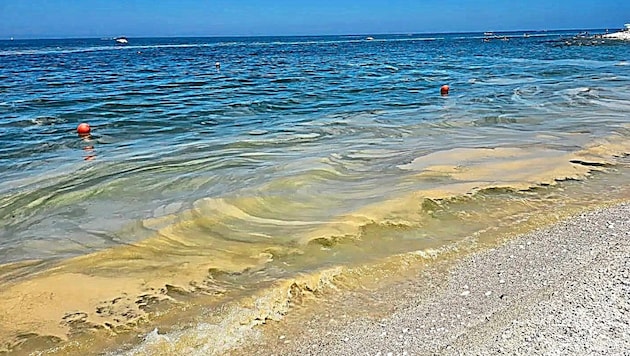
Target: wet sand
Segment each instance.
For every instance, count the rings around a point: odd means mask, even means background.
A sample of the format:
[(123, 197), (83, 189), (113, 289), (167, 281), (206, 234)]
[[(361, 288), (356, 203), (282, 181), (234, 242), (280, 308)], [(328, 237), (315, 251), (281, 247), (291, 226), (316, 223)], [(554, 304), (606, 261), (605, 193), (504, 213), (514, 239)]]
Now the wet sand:
[[(265, 338), (234, 354), (285, 355), (404, 355), (445, 354), (598, 354), (615, 355), (626, 354), (630, 348), (630, 204), (626, 203), (581, 214), (560, 223), (508, 240), (494, 248), (482, 250), (455, 261), (439, 263), (424, 270), (412, 279), (384, 289), (346, 294), (309, 319), (287, 318), (282, 324), (268, 325)], [(371, 305), (371, 309), (353, 313), (349, 305)]]

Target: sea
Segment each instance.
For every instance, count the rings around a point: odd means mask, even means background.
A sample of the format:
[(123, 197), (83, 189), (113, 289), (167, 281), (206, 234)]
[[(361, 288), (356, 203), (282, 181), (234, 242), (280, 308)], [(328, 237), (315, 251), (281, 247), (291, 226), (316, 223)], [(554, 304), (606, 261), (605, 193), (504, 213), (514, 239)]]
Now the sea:
[[(310, 306), (339, 294), (385, 285), (424, 265), (492, 246), (511, 237), (584, 211), (630, 199), (630, 43), (600, 38), (601, 30), (484, 33), (212, 38), (130, 38), (125, 46), (109, 38), (85, 39), (0, 40), (0, 351), (11, 354), (206, 355), (226, 353), (264, 333), (269, 322), (279, 323), (297, 310), (308, 316)], [(76, 134), (79, 123), (89, 123), (90, 135)], [(446, 96), (439, 93), (443, 84), (451, 88)], [(369, 310), (373, 306), (356, 304), (353, 308)]]

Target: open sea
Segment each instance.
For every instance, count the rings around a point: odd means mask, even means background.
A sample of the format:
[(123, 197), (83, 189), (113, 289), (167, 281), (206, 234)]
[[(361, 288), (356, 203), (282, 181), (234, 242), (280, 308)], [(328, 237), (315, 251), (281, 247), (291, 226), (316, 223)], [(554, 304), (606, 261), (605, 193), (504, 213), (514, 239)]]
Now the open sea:
[[(0, 352), (20, 354), (204, 355), (224, 353), (264, 331), (268, 320), (281, 321), (297, 307), (308, 308), (309, 300), (325, 301), (329, 293), (342, 293), (393, 280), (417, 266), (498, 243), (506, 237), (548, 224), (574, 213), (630, 199), (630, 43), (578, 35), (578, 31), (549, 31), (528, 33), (403, 35), (222, 38), (130, 38), (127, 46), (110, 39), (0, 40)], [(81, 121), (91, 124), (91, 135), (79, 136), (75, 130)], [(439, 95), (443, 84), (450, 85), (449, 95)]]

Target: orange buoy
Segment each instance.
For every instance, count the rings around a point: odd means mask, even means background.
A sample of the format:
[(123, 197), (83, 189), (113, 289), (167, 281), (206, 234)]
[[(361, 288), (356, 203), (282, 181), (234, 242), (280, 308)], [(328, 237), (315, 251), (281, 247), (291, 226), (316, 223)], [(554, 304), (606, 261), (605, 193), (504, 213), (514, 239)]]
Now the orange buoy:
[(449, 90), (449, 86), (448, 85), (444, 85), (442, 86), (441, 86), (440, 90), (440, 94), (443, 95), (448, 95)]
[(86, 123), (80, 123), (77, 127), (77, 133), (80, 135), (85, 135), (89, 134), (91, 130), (90, 126)]

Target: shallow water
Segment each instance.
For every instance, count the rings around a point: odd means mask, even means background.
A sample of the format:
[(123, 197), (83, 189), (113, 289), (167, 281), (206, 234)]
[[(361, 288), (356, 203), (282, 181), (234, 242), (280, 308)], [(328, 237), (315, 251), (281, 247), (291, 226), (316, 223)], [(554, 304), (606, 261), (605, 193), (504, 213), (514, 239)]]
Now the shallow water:
[[(4, 286), (0, 294), (0, 337), (8, 349), (42, 335), (63, 338), (88, 330), (119, 332), (176, 323), (177, 317), (165, 316), (170, 304), (219, 309), (244, 297), (286, 304), (285, 284), (299, 278), (326, 285), (329, 271), (349, 266), (369, 266), (395, 255), (418, 251), (442, 251), (474, 245), (490, 231), (507, 231), (537, 219), (550, 206), (558, 217), (576, 208), (627, 198), (630, 97), (626, 42), (573, 38), (570, 32), (540, 32), (527, 37), (517, 32), (485, 43), (479, 34), (380, 36), (369, 42), (361, 36), (320, 37), (131, 39), (129, 46), (116, 46), (109, 40), (0, 41), (0, 281)], [(77, 137), (76, 124), (86, 121), (93, 127), (91, 137)], [(205, 339), (197, 352), (219, 349), (217, 340)], [(247, 317), (253, 320), (266, 313), (257, 301)], [(213, 326), (229, 322), (230, 315), (216, 311)], [(439, 96), (439, 86), (449, 83), (450, 95)], [(227, 335), (219, 335), (222, 344), (230, 345)]]

